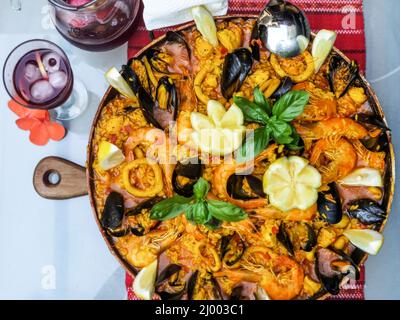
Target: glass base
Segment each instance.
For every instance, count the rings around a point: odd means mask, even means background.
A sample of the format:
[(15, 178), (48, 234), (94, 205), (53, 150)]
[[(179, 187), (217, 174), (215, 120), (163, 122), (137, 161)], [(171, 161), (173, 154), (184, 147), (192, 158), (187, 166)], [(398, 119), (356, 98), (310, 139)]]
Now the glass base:
[(86, 88), (82, 81), (78, 80), (79, 79), (74, 79), (74, 86), (70, 96), (66, 102), (62, 105), (54, 109), (50, 110), (50, 114), (53, 119), (61, 121), (66, 121), (71, 120), (77, 117), (86, 109), (88, 102), (88, 93)]

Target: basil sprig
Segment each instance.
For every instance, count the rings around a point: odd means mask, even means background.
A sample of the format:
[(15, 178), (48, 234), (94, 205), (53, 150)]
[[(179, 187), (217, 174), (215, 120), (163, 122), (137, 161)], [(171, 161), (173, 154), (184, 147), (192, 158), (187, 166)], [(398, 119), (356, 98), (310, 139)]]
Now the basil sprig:
[(201, 177), (194, 186), (193, 191), (194, 195), (189, 198), (177, 195), (159, 202), (151, 208), (150, 218), (154, 220), (167, 220), (176, 217), (181, 214), (184, 213), (188, 221), (189, 221), (195, 224), (204, 225), (213, 230), (219, 227), (222, 221), (235, 222), (247, 218), (247, 215), (243, 209), (232, 204), (222, 201), (205, 199), (210, 189), (209, 183)]
[(245, 162), (251, 160), (265, 149), (271, 140), (274, 140), (276, 143), (285, 145), (292, 150), (299, 150), (303, 147), (300, 144), (300, 137), (293, 126), (289, 123), (302, 113), (309, 100), (309, 93), (302, 91), (291, 91), (281, 97), (272, 107), (259, 88), (257, 86), (254, 90), (254, 101), (250, 101), (244, 97), (234, 96), (234, 102), (242, 111), (247, 122), (253, 122), (263, 125), (254, 130), (254, 135), (249, 135), (241, 147), (238, 151), (237, 158), (237, 162)]

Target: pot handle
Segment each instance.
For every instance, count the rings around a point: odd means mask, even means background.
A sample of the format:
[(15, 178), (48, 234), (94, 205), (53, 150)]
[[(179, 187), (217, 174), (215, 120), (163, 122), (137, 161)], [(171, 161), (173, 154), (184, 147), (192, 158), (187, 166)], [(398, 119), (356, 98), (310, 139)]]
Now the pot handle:
[(86, 195), (88, 194), (86, 182), (86, 170), (85, 168), (70, 161), (57, 157), (51, 156), (43, 159), (38, 163), (34, 171), (33, 180), (33, 185), (37, 193), (41, 196), (48, 199), (59, 200), (68, 199)]

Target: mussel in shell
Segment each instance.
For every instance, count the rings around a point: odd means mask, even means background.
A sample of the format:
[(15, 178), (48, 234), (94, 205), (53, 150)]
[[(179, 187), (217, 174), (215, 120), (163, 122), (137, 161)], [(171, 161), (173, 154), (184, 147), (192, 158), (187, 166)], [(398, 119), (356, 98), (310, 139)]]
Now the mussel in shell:
[(284, 77), (281, 81), (281, 83), (277, 90), (271, 95), (271, 98), (274, 99), (278, 99), (282, 97), (284, 95), (291, 90), (294, 85), (294, 84), (290, 77)]
[(289, 254), (293, 256), (295, 254), (295, 250), (301, 250), (309, 252), (316, 246), (317, 242), (317, 236), (313, 228), (308, 223), (304, 222), (295, 223), (289, 227), (284, 221), (280, 225), (279, 230), (277, 234), (277, 240), (285, 247)]
[(174, 191), (179, 195), (187, 197), (191, 197), (193, 194), (193, 186), (202, 175), (203, 171), (203, 166), (198, 158), (193, 158), (184, 163), (178, 162), (174, 170), (172, 177), (172, 183)]
[(335, 224), (341, 221), (343, 215), (342, 204), (341, 200), (336, 184), (333, 182), (328, 185), (329, 190), (320, 192), (318, 195), (317, 206), (320, 216), (330, 224)]
[(386, 150), (389, 144), (387, 133), (388, 131), (392, 131), (387, 126), (384, 121), (380, 119), (375, 115), (372, 115), (363, 113), (361, 114), (356, 114), (353, 119), (357, 121), (364, 125), (370, 132), (374, 131), (378, 129), (381, 131), (380, 134), (372, 136), (369, 135), (364, 138), (360, 140), (364, 147), (373, 152), (378, 152)]
[(309, 252), (316, 246), (317, 242), (317, 236), (313, 228), (310, 224), (306, 223), (304, 223), (300, 225), (302, 226), (300, 227), (305, 227), (307, 231), (307, 236), (303, 239), (300, 240), (300, 246), (303, 251)]
[[(189, 300), (223, 300), (223, 296), (219, 285), (215, 278), (209, 273), (205, 274), (206, 275), (200, 276), (199, 270), (196, 270), (189, 279), (187, 286), (187, 295)], [(201, 288), (201, 290), (198, 289)]]
[(178, 97), (176, 88), (174, 83), (172, 79), (164, 75), (159, 81), (156, 89), (156, 93), (155, 97), (157, 103), (153, 110), (154, 110), (153, 117), (154, 115), (155, 120), (159, 123), (162, 128), (167, 128), (171, 121), (175, 120), (177, 116), (178, 106)]
[(340, 291), (339, 285), (345, 276), (350, 277), (356, 280), (359, 278), (359, 271), (358, 267), (352, 260), (352, 259), (342, 252), (336, 250), (332, 248), (319, 248), (316, 252), (316, 271), (319, 278), (326, 291), (333, 295), (337, 295)]
[(221, 78), (221, 92), (224, 98), (228, 100), (232, 97), (235, 92), (239, 91), (239, 90), (245, 79), (252, 67), (253, 61), (252, 53), (248, 49), (244, 48), (239, 48), (234, 51), (226, 56), (223, 67)]
[(380, 205), (374, 201), (370, 199), (361, 199), (348, 203), (347, 214), (351, 217), (355, 218), (365, 225), (370, 225), (377, 224), (383, 222), (386, 217), (386, 213), (384, 209)]
[(286, 228), (286, 226), (284, 222), (282, 222), (279, 227), (279, 230), (277, 235), (277, 239), (286, 249), (291, 256), (295, 255), (294, 254), (294, 247), (289, 234)]
[[(235, 174), (230, 176), (227, 182), (227, 191), (230, 197), (235, 199), (246, 200), (254, 199), (260, 197), (265, 198), (266, 196), (263, 190), (263, 185), (261, 180), (254, 176), (250, 175), (237, 175)], [(245, 182), (248, 184), (248, 188), (244, 187)]]
[(161, 271), (157, 278), (156, 285), (156, 292), (162, 300), (180, 300), (184, 294), (186, 285), (184, 281), (179, 277), (179, 273), (182, 267), (176, 264), (171, 264)]
[(331, 59), (329, 63), (328, 78), (330, 89), (338, 99), (339, 98), (343, 97), (348, 91), (353, 84), (359, 77), (359, 67), (356, 61), (352, 61), (350, 64), (340, 57), (341, 56), (334, 55)]
[(221, 240), (221, 259), (224, 264), (229, 267), (233, 266), (235, 263), (239, 261), (243, 254), (245, 250), (245, 245), (243, 241), (240, 236), (236, 233), (234, 235), (228, 236), (224, 236)]
[(124, 200), (121, 194), (117, 192), (111, 192), (106, 199), (104, 208), (101, 219), (101, 223), (104, 228), (112, 230), (118, 229), (122, 225), (124, 214)]

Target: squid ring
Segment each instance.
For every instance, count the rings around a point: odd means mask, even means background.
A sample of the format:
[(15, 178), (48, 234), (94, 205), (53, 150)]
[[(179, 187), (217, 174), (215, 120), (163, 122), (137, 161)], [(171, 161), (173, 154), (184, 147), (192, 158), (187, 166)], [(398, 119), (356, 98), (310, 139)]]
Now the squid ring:
[(206, 66), (198, 72), (194, 80), (194, 90), (198, 98), (203, 104), (207, 105), (207, 104), (210, 99), (209, 97), (202, 92), (201, 85), (204, 80), (206, 76), (211, 70), (212, 69), (211, 66)]
[(211, 272), (216, 272), (220, 270), (222, 265), (221, 260), (218, 254), (215, 249), (216, 248), (207, 248), (206, 244), (204, 242), (200, 242), (197, 246), (198, 256), (203, 256), (201, 252), (203, 248), (204, 249), (207, 249), (210, 254), (211, 252), (212, 257), (214, 261), (214, 265), (207, 265), (207, 269)]
[[(314, 61), (312, 56), (308, 51), (304, 51), (300, 56), (306, 64), (306, 68), (301, 74), (297, 75), (288, 74), (282, 67), (279, 61), (277, 56), (275, 54), (271, 54), (271, 63), (276, 73), (282, 78), (286, 77), (290, 77), (292, 81), (296, 82), (297, 83), (306, 81), (309, 78), (314, 74)], [(289, 60), (290, 62), (290, 59), (286, 59)]]
[[(154, 196), (163, 190), (162, 173), (161, 169), (158, 164), (150, 163), (144, 158), (132, 161), (125, 166), (122, 173), (123, 183), (126, 190), (131, 194), (135, 196), (143, 198), (150, 197)], [(145, 190), (137, 188), (132, 185), (130, 181), (130, 172), (131, 170), (139, 167), (141, 165), (147, 165), (151, 167), (154, 173), (155, 177), (155, 181), (153, 186)]]

